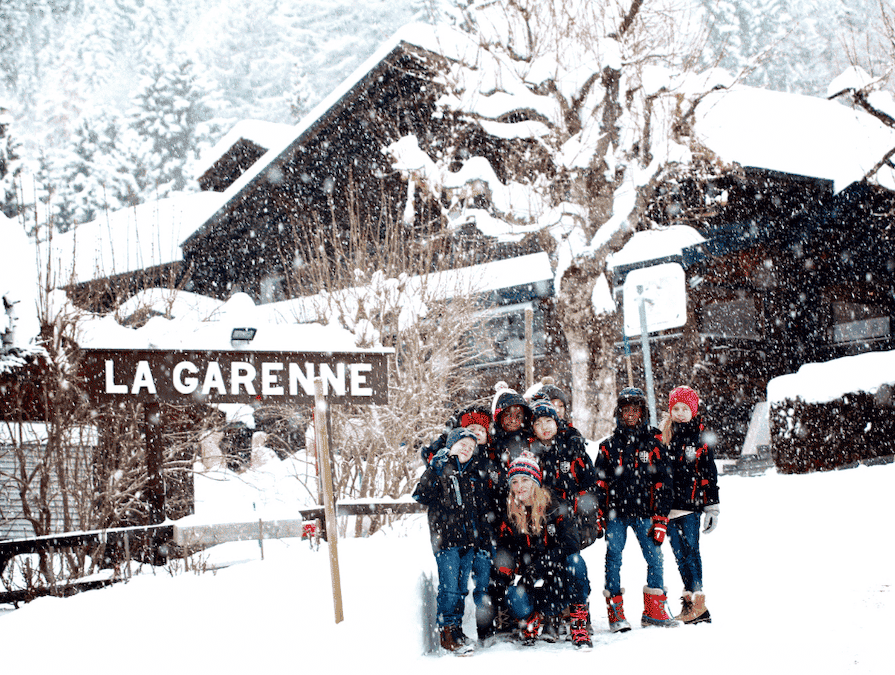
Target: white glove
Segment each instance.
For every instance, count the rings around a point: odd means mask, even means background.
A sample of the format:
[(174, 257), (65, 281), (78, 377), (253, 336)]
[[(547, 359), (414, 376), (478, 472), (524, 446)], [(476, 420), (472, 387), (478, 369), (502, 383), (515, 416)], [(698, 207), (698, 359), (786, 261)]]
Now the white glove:
[(720, 507), (717, 503), (704, 508), (704, 521), (703, 533), (707, 534), (713, 531), (717, 526), (720, 514)]

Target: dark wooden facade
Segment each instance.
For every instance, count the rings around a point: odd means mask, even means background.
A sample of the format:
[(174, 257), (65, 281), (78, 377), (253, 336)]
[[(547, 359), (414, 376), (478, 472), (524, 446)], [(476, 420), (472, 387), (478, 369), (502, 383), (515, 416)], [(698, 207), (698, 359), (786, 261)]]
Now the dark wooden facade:
[[(708, 422), (720, 435), (720, 454), (736, 456), (740, 451), (755, 403), (765, 399), (768, 380), (797, 370), (802, 365), (867, 351), (895, 349), (895, 193), (864, 183), (856, 183), (834, 195), (831, 182), (747, 168), (740, 176), (724, 178), (727, 203), (695, 224), (707, 241), (683, 250), (679, 260), (686, 272), (689, 317), (685, 328), (662, 332), (651, 341), (657, 403), (660, 414), (669, 390), (680, 384), (691, 384), (703, 394)], [(634, 353), (635, 383), (643, 383), (639, 338), (629, 343)], [(630, 267), (616, 270), (615, 286), (620, 288)], [(627, 378), (620, 348), (618, 378)]]
[[(240, 290), (261, 303), (316, 293), (323, 288), (319, 265), (307, 257), (319, 255), (332, 270), (359, 257), (351, 248), (359, 240), (371, 249), (387, 250), (397, 270), (419, 272), (467, 266), (542, 251), (540, 240), (535, 234), (517, 243), (501, 243), (482, 235), (472, 224), (449, 231), (441, 215), (443, 204), (433, 202), (422, 187), (417, 190), (414, 222), (405, 224), (403, 216), (408, 187), (407, 179), (394, 170), (382, 148), (411, 133), (431, 155), (447, 150), (431, 146), (453, 136), (458, 160), (470, 154), (487, 156), (500, 178), (516, 150), (504, 148), (499, 139), (488, 138), (477, 125), (461, 125), (433, 112), (442, 90), (434, 75), (444, 60), (438, 55), (402, 42), (310, 124), (268, 165), (254, 168), (255, 175), (183, 244), (183, 289), (223, 299)], [(530, 286), (503, 289), (482, 300), (496, 307), (494, 351), (470, 369), (470, 382), (477, 394), (490, 395), (496, 382), (504, 380), (521, 390), (525, 385), (524, 360), (518, 349), (524, 306), (534, 307), (538, 324), (535, 375), (550, 374), (563, 386), (569, 386), (567, 348), (554, 316), (552, 292)], [(225, 189), (245, 173), (246, 150), (236, 146), (203, 176), (209, 188)]]
[[(324, 113), (304, 129), (274, 161), (256, 171), (251, 180), (183, 244), (184, 264), (191, 272), (185, 288), (211, 297), (226, 298), (236, 291), (246, 292), (258, 301), (271, 301), (318, 291), (308, 256), (322, 254), (335, 261), (353, 256), (349, 249), (359, 237), (372, 247), (379, 247), (389, 237), (403, 246), (402, 253), (412, 255), (408, 248), (437, 236), (442, 224), (419, 198), (416, 221), (408, 227), (402, 220), (406, 182), (391, 168), (382, 148), (407, 134), (414, 134), (424, 144), (438, 91), (428, 74), (429, 61), (436, 56), (401, 43)], [(226, 177), (218, 175), (215, 181), (227, 183)], [(405, 229), (398, 237), (395, 228)]]

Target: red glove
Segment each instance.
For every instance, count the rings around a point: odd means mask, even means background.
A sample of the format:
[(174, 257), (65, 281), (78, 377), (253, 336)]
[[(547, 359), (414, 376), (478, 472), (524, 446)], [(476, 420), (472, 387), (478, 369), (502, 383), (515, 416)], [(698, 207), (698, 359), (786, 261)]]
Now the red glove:
[(652, 524), (649, 531), (649, 535), (657, 545), (661, 545), (664, 541), (667, 531), (668, 518), (661, 516), (652, 516)]

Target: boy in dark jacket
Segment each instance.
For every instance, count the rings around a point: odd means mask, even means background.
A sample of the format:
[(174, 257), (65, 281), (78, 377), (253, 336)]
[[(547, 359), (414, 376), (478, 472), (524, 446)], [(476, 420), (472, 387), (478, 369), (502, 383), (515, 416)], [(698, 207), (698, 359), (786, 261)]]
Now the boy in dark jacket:
[(595, 462), (598, 488), (606, 517), (606, 566), (604, 595), (607, 600), (610, 628), (614, 632), (630, 630), (630, 625), (624, 616), (620, 574), (623, 552), (629, 527), (634, 531), (647, 565), (647, 583), (644, 589), (644, 609), (641, 622), (643, 626), (677, 624), (665, 609), (666, 597), (663, 580), (663, 559), (660, 547), (665, 537), (672, 497), (672, 473), (665, 446), (661, 443), (659, 430), (648, 425), (646, 399), (641, 389), (630, 387), (622, 390), (617, 400), (615, 432), (601, 444)]
[(510, 462), (529, 449), (529, 441), (532, 434), (531, 423), (531, 410), (526, 400), (517, 392), (509, 387), (505, 382), (499, 382), (496, 386), (496, 392), (492, 402), (492, 444), (505, 473)]
[[(481, 515), (483, 522), (490, 530), (495, 525), (504, 508), (504, 496), (505, 468), (501, 464), (491, 443), (489, 432), (491, 424), (491, 413), (484, 405), (472, 404), (457, 410), (447, 422), (441, 435), (420, 450), (422, 458), (427, 466), (440, 449), (445, 447), (448, 435), (456, 428), (466, 428), (475, 434), (478, 445), (477, 452), (480, 472), (485, 478), (485, 487), (487, 494), (487, 503)], [(496, 632), (495, 619), (502, 608), (504, 588), (491, 573), (493, 554), (493, 542), (483, 543), (475, 550), (472, 568), (474, 586), (473, 595), (476, 606), (477, 633), (482, 641)]]
[[(487, 487), (487, 471), (481, 463), (482, 456), (477, 454), (477, 437), (468, 428), (460, 427), (450, 431), (443, 448), (436, 453), (425, 470), (413, 494), (415, 500), (427, 506), (430, 534), (437, 565), (439, 578), (437, 597), (437, 624), (440, 629), (441, 646), (448, 651), (462, 653), (471, 651), (474, 647), (462, 630), (462, 620), (469, 579), (477, 550), (491, 550), (491, 530), (483, 515), (491, 505)], [(478, 604), (483, 598), (476, 598)]]

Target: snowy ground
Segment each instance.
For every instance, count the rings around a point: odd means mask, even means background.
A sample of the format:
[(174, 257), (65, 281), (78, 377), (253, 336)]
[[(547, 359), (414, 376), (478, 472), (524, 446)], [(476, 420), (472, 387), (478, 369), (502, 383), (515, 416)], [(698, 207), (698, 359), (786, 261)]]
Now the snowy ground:
[[(892, 564), (893, 538), (889, 516), (895, 464), (799, 476), (721, 477), (722, 513), (719, 528), (703, 539), (706, 593), (714, 624), (667, 629), (639, 627), (645, 569), (632, 536), (622, 570), (627, 612), (635, 628), (627, 634), (610, 635), (601, 595), (604, 547), (601, 541), (585, 551), (594, 592), (595, 650), (581, 654), (565, 643), (528, 648), (504, 643), (458, 662), (454, 656), (424, 656), (418, 588), (421, 571), (435, 571), (424, 516), (406, 517), (396, 529), (365, 539), (342, 539), (338, 544), (345, 620), (335, 625), (327, 550), (297, 540), (265, 541), (263, 561), (257, 541), (224, 545), (204, 553), (204, 561), (246, 560), (212, 574), (174, 574), (164, 569), (137, 576), (127, 583), (65, 599), (44, 598), (0, 615), (0, 653), (4, 672), (61, 672), (90, 664), (133, 673), (166, 671), (207, 673), (292, 672), (322, 666), (329, 672), (456, 672), (499, 672), (503, 668), (565, 673), (582, 666), (597, 672), (642, 673), (893, 673), (889, 642), (895, 628), (895, 568)], [(668, 545), (664, 545), (666, 583), (675, 608), (682, 587)], [(236, 499), (231, 503), (258, 510), (260, 500)], [(242, 481), (237, 490), (256, 489)]]

